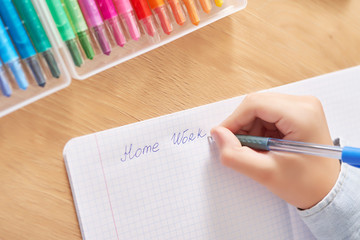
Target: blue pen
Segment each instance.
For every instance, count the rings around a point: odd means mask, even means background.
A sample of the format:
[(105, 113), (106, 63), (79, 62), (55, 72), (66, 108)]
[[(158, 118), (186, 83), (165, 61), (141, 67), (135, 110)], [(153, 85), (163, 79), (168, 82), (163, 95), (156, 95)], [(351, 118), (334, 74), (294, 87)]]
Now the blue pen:
[(1, 2), (2, 6), (0, 8), (0, 14), (3, 20), (18, 51), (21, 57), (27, 65), (32, 73), (35, 79), (39, 86), (44, 87), (46, 83), (46, 80), (42, 72), (41, 68), (37, 59), (36, 52), (27, 33), (13, 4), (10, 0), (2, 0)]
[(0, 56), (4, 63), (4, 64), (8, 66), (14, 77), (19, 87), (24, 90), (28, 88), (28, 83), (26, 79), (25, 74), (22, 68), (19, 58), (15, 49), (7, 32), (3, 23), (1, 19), (0, 20)]
[(4, 96), (9, 97), (11, 96), (12, 92), (10, 85), (7, 79), (6, 74), (3, 68), (3, 66), (1, 60), (0, 61), (0, 87), (2, 92)]
[(360, 167), (360, 148), (332, 146), (300, 142), (273, 138), (252, 136), (244, 135), (236, 135), (236, 136), (243, 146), (246, 146), (257, 150), (278, 151), (297, 153), (312, 155), (331, 158), (340, 159), (344, 162), (356, 167)]

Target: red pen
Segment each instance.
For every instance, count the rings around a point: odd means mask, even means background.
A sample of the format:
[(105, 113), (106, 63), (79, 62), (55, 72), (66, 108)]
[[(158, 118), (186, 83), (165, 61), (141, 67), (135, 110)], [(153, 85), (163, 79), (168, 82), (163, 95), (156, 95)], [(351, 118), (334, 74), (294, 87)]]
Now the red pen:
[(173, 30), (173, 28), (167, 13), (164, 0), (149, 0), (149, 4), (150, 6), (154, 11), (157, 15), (159, 19), (161, 26), (164, 32), (169, 35)]
[(155, 39), (159, 39), (158, 33), (155, 24), (151, 10), (148, 5), (147, 1), (145, 0), (131, 0), (135, 11), (138, 18), (148, 35), (157, 38)]

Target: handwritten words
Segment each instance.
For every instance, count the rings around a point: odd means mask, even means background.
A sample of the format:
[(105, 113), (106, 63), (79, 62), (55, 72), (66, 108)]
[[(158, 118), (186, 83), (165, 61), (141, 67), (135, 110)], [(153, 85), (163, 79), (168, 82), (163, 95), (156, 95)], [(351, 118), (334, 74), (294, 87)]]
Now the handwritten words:
[[(158, 142), (154, 142), (156, 143), (150, 144), (137, 146), (134, 144), (128, 144), (124, 146), (124, 151), (120, 159), (123, 162), (139, 158), (143, 156), (153, 154), (151, 153), (156, 153), (160, 151), (160, 143)], [(176, 132), (171, 135), (171, 144), (178, 145), (180, 145), (189, 144), (199, 139), (205, 138), (207, 134), (203, 129), (199, 128), (197, 130), (193, 131), (189, 129), (186, 129), (182, 131)]]
[(171, 140), (173, 144), (178, 144), (176, 145), (184, 144), (195, 141), (196, 139), (203, 138), (206, 136), (206, 132), (205, 134), (202, 129), (199, 128), (197, 132), (189, 131), (191, 130), (187, 129), (181, 132), (175, 133), (172, 136)]
[(160, 150), (158, 141), (155, 143), (151, 145), (146, 145), (142, 147), (133, 148), (133, 144), (127, 145), (125, 147), (124, 156), (119, 159), (123, 162), (134, 159), (134, 158), (138, 158), (143, 155), (147, 155), (146, 154), (158, 152)]

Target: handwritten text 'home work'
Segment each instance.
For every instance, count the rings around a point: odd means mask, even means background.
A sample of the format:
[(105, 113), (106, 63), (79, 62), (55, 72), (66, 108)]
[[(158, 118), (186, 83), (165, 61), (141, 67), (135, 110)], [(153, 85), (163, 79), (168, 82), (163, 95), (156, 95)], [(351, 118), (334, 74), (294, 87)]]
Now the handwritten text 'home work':
[[(125, 162), (134, 159), (140, 158), (140, 157), (148, 154), (155, 153), (160, 151), (160, 146), (159, 142), (154, 142), (156, 143), (146, 145), (144, 146), (133, 146), (136, 144), (133, 144), (125, 145), (124, 149), (124, 153), (121, 157), (120, 161)], [(206, 137), (207, 133), (203, 131), (200, 127), (197, 131), (192, 131), (188, 129), (184, 130), (180, 132), (173, 133), (171, 139), (170, 139), (172, 144), (177, 145), (182, 145), (191, 143), (199, 139)]]

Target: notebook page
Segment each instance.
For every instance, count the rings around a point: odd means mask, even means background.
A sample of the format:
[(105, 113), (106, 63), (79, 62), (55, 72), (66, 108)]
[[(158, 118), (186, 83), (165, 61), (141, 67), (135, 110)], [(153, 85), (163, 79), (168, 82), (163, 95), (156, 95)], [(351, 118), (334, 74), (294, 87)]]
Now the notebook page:
[[(236, 108), (244, 97), (239, 97), (133, 124), (73, 139), (65, 147), (64, 156), (83, 239), (271, 239), (313, 239), (312, 235), (291, 207), (255, 182), (221, 165), (219, 161), (216, 147), (208, 142), (207, 137), (211, 128), (218, 124)], [(284, 86), (271, 90), (296, 94), (310, 94), (318, 96), (322, 100), (333, 135), (344, 137), (353, 142), (353, 132), (350, 126), (359, 128), (359, 107), (354, 106), (359, 84), (356, 78), (360, 72), (360, 68), (354, 68), (342, 72)], [(349, 109), (355, 108), (353, 119), (349, 121), (354, 125), (343, 124)], [(343, 98), (334, 100), (339, 90)]]

